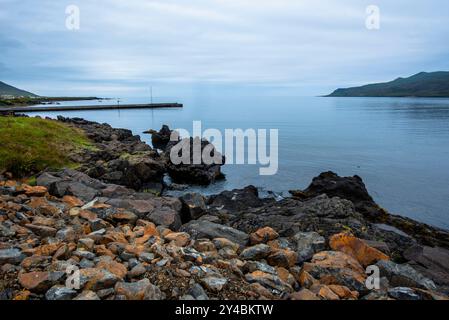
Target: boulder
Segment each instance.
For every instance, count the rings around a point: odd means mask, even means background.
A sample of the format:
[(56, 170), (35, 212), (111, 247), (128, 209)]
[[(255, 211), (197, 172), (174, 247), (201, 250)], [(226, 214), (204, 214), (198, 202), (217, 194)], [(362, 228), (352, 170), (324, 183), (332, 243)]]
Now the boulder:
[(280, 236), (279, 235), (275, 230), (270, 227), (265, 227), (259, 229), (253, 233), (250, 234), (250, 243), (254, 245), (256, 244), (263, 243), (267, 243), (267, 242), (278, 238)]
[(385, 276), (389, 280), (390, 285), (398, 287), (413, 287), (431, 290), (435, 290), (436, 287), (433, 281), (425, 277), (409, 265), (405, 264), (397, 264), (391, 261), (385, 260), (381, 260), (376, 263), (380, 270), (381, 276)]
[(123, 282), (118, 282), (115, 286), (115, 290), (116, 294), (120, 295), (124, 295), (128, 300), (159, 300), (161, 295), (159, 288), (156, 287), (146, 278), (139, 281), (131, 283)]
[(61, 281), (65, 274), (64, 272), (51, 272), (41, 271), (43, 272), (38, 272), (20, 273), (18, 279), (21, 286), (33, 292), (40, 293), (44, 293), (50, 288), (54, 285)]
[(300, 264), (311, 259), (315, 253), (324, 250), (325, 244), (325, 239), (316, 232), (297, 232), (292, 238), (292, 239), (296, 245), (296, 252), (298, 256), (297, 262)]
[(403, 255), (409, 262), (407, 263), (425, 276), (428, 277), (438, 284), (449, 288), (449, 250), (439, 247), (433, 247), (414, 245), (406, 250)]
[(74, 290), (63, 286), (54, 286), (48, 290), (45, 295), (46, 300), (71, 300), (77, 295), (77, 291)]
[[(181, 184), (185, 183), (203, 185), (208, 185), (218, 180), (224, 179), (224, 176), (221, 172), (221, 167), (225, 162), (225, 157), (220, 154), (211, 143), (206, 140), (201, 140), (197, 137), (193, 138), (186, 138), (178, 142), (171, 142), (168, 144), (164, 154), (167, 164), (167, 171), (173, 181)], [(173, 155), (178, 156), (182, 153), (182, 150), (190, 150), (190, 155), (188, 155), (188, 163), (173, 163), (172, 159)], [(194, 164), (194, 151), (196, 145), (200, 146), (201, 153), (199, 156), (201, 157), (198, 164)], [(202, 154), (208, 154), (215, 160), (211, 163), (206, 163), (203, 159)]]
[(201, 216), (205, 214), (207, 208), (205, 200), (203, 196), (197, 193), (187, 193), (180, 197), (183, 206), (182, 213), (182, 218), (183, 222), (187, 222), (191, 220), (198, 220)]
[(174, 209), (168, 207), (164, 207), (159, 209), (155, 209), (152, 213), (148, 215), (148, 219), (153, 222), (157, 225), (161, 225), (169, 228), (172, 230), (178, 230), (181, 226), (181, 217), (179, 212), (174, 210)]
[(415, 292), (412, 288), (404, 287), (394, 287), (396, 288), (392, 288), (388, 289), (388, 295), (393, 298), (397, 300), (422, 300), (421, 296)]
[(244, 246), (247, 244), (249, 237), (247, 234), (231, 227), (218, 224), (214, 223), (204, 220), (193, 220), (188, 223), (182, 226), (181, 230), (186, 232), (190, 234), (194, 239), (206, 238), (210, 239), (219, 238), (225, 238), (242, 246)]
[(96, 268), (87, 268), (80, 270), (80, 284), (81, 288), (88, 290), (94, 290), (94, 291), (113, 287), (120, 279), (118, 276), (104, 269)]
[(271, 251), (271, 247), (265, 244), (258, 244), (244, 249), (240, 254), (240, 258), (244, 260), (260, 260), (265, 258), (269, 255)]
[(0, 249), (0, 265), (9, 264), (17, 265), (18, 264), (22, 262), (22, 261), (25, 257), (19, 249), (15, 248), (11, 248), (9, 249)]
[(366, 267), (375, 263), (380, 260), (389, 260), (389, 257), (387, 255), (376, 249), (367, 245), (364, 241), (353, 236), (345, 233), (341, 233), (332, 236), (329, 241), (329, 246), (335, 251), (340, 251), (345, 253), (351, 256), (357, 260), (362, 266)]
[(366, 292), (367, 290), (365, 283), (366, 276), (364, 268), (359, 263), (359, 262), (352, 257), (342, 252), (334, 251), (323, 251), (314, 255), (311, 262), (304, 263), (302, 270), (307, 272), (314, 278), (320, 281), (320, 283), (328, 285), (340, 285), (348, 287), (350, 290), (354, 290), (360, 292)]
[(209, 290), (213, 292), (217, 292), (221, 291), (228, 282), (229, 281), (225, 278), (221, 277), (210, 276), (201, 279), (201, 283)]

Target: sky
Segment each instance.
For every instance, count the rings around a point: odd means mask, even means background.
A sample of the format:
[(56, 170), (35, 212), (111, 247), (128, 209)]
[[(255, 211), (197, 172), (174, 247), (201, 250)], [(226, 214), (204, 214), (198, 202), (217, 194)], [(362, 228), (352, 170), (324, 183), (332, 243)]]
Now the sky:
[[(149, 86), (153, 86), (158, 95), (172, 96), (193, 94), (205, 90), (215, 93), (287, 95), (292, 96), (312, 96), (330, 93), (337, 88), (391, 80), (423, 71), (449, 70), (449, 24), (447, 20), (449, 0), (333, 0), (177, 0), (68, 0), (0, 0), (0, 81), (43, 95), (89, 95), (117, 97), (135, 97), (148, 95)], [(366, 27), (368, 5), (376, 5), (380, 11), (379, 29), (370, 29)], [(72, 4), (79, 8), (79, 29), (67, 28), (66, 21), (69, 17), (65, 9)]]

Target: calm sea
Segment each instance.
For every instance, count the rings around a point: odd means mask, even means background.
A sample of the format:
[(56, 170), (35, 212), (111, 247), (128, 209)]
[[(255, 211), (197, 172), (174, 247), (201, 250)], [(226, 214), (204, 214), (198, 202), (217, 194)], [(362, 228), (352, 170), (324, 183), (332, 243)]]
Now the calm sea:
[[(258, 176), (258, 166), (244, 165), (228, 165), (222, 168), (228, 179), (207, 188), (192, 188), (205, 193), (216, 193), (226, 189), (239, 188), (251, 184), (260, 187), (262, 191), (270, 190), (286, 195), (288, 190), (306, 188), (313, 177), (324, 171), (331, 170), (341, 175), (361, 175), (370, 193), (379, 204), (391, 212), (444, 228), (449, 229), (449, 99), (387, 98), (378, 98), (262, 97), (246, 98), (222, 96), (194, 99), (167, 99), (171, 101), (184, 103), (184, 109), (83, 111), (75, 112), (49, 112), (38, 115), (54, 117), (59, 114), (69, 117), (82, 117), (89, 120), (108, 123), (115, 127), (129, 128), (148, 142), (150, 137), (140, 133), (150, 128), (159, 129), (163, 123), (173, 128), (184, 128), (192, 131), (192, 120), (201, 120), (204, 128), (226, 129), (271, 128), (279, 130), (279, 170), (275, 176)], [(122, 99), (120, 103), (135, 102), (147, 103), (142, 99)], [(101, 103), (110, 105), (114, 100)]]

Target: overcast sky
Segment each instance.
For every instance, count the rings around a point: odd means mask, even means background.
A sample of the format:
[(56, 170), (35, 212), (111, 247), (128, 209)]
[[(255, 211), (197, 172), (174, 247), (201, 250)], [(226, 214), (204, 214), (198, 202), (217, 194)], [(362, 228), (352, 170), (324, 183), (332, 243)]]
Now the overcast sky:
[[(149, 83), (154, 85), (160, 94), (174, 95), (197, 88), (206, 87), (216, 90), (231, 88), (242, 92), (254, 90), (266, 93), (305, 96), (324, 94), (338, 87), (346, 87), (370, 82), (391, 80), (399, 76), (408, 76), (421, 71), (449, 70), (449, 0), (412, 1), (408, 0), (336, 0), (332, 1), (302, 0), (76, 0), (0, 0), (0, 80), (41, 95), (73, 95), (134, 96), (147, 95)], [(368, 30), (365, 25), (367, 5), (377, 5), (380, 9), (380, 30)], [(80, 8), (80, 29), (75, 31), (66, 29), (66, 7), (73, 4)]]

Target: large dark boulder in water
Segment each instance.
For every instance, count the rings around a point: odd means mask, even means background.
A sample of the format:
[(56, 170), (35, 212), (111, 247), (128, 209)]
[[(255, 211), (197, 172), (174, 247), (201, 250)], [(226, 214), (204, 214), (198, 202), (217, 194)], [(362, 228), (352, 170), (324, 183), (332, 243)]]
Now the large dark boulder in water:
[[(170, 142), (165, 152), (165, 155), (167, 159), (167, 169), (170, 176), (175, 183), (183, 183), (203, 185), (208, 185), (218, 180), (224, 179), (224, 176), (221, 172), (221, 167), (225, 162), (225, 157), (221, 155), (209, 141), (197, 138), (186, 138), (177, 143)], [(188, 162), (176, 164), (173, 161), (173, 156), (183, 157), (182, 153), (189, 148)], [(214, 160), (209, 163), (207, 163), (203, 157), (204, 154), (208, 154)], [(198, 151), (199, 155), (195, 154), (196, 145), (201, 146)], [(195, 157), (201, 157), (199, 162), (195, 163)]]
[(207, 203), (210, 207), (223, 209), (231, 211), (237, 211), (244, 210), (250, 208), (260, 207), (264, 203), (259, 197), (257, 188), (253, 186), (248, 186), (243, 189), (235, 189), (231, 191), (224, 191), (217, 195), (210, 196)]
[(387, 213), (375, 203), (373, 199), (369, 194), (363, 181), (360, 177), (356, 175), (352, 177), (340, 177), (335, 173), (330, 171), (321, 173), (319, 176), (314, 178), (308, 188), (302, 191), (291, 191), (291, 194), (295, 197), (309, 199), (325, 193), (330, 197), (337, 197), (349, 200), (353, 203), (358, 212), (362, 213), (371, 220), (380, 222), (385, 221)]
[(151, 134), (152, 142), (153, 147), (157, 149), (164, 150), (165, 150), (167, 146), (170, 141), (171, 134), (172, 132), (167, 125), (163, 125), (161, 129), (158, 131), (153, 130), (149, 130), (144, 132), (146, 134)]

